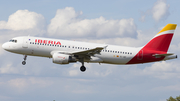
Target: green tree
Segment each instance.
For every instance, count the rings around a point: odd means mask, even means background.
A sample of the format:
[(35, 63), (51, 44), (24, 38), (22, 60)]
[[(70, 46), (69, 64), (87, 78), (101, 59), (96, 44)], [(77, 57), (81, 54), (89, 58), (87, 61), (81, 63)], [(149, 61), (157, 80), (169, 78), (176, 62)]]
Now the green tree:
[(168, 100), (167, 98), (167, 101), (180, 101), (180, 96), (178, 96), (175, 98), (174, 99), (171, 95)]

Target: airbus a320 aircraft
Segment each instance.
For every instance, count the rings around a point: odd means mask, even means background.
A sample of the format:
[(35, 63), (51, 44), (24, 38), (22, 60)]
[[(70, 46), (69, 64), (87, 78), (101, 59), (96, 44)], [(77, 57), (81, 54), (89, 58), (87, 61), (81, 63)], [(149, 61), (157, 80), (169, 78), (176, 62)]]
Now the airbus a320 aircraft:
[(26, 63), (27, 55), (36, 56), (47, 57), (52, 58), (53, 63), (62, 64), (66, 64), (73, 63), (78, 61), (82, 63), (80, 69), (83, 73), (86, 69), (85, 65), (84, 67), (84, 62), (100, 63), (117, 64), (125, 65), (126, 64), (135, 64), (153, 62), (166, 60), (173, 59), (177, 58), (177, 55), (167, 52), (176, 27), (176, 24), (167, 24), (163, 29), (148, 42), (145, 46), (136, 48), (134, 47), (130, 47), (111, 45), (98, 44), (94, 43), (81, 42), (64, 40), (56, 39), (44, 38), (38, 37), (24, 36), (12, 38), (10, 41), (3, 44), (2, 47), (3, 48), (8, 51), (11, 52), (24, 55), (24, 60), (22, 63), (24, 66)]

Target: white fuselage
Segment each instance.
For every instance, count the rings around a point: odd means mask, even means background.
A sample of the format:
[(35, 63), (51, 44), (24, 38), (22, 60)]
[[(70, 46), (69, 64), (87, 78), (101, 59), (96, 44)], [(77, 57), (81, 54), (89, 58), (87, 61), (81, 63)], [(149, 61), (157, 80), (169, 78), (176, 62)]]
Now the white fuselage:
[(122, 46), (110, 45), (91, 43), (74, 41), (55, 39), (36, 37), (25, 36), (21, 37), (16, 37), (12, 39), (8, 42), (5, 43), (1, 46), (6, 50), (14, 53), (23, 54), (24, 56), (24, 60), (22, 63), (24, 66), (26, 63), (27, 54), (28, 55), (46, 57), (52, 58), (53, 63), (62, 64), (67, 64), (78, 61), (82, 63), (80, 69), (83, 73), (86, 69), (85, 65), (84, 67), (84, 62), (104, 63), (115, 64), (135, 64), (153, 62), (165, 60), (174, 59), (178, 56), (173, 53), (168, 53), (168, 49), (174, 34), (174, 31), (177, 25), (175, 24), (167, 24), (163, 29), (150, 40), (147, 44), (142, 47), (137, 48), (133, 47), (126, 47)]
[(37, 37), (26, 36), (22, 37), (17, 37), (12, 39), (17, 40), (17, 42), (5, 42), (7, 43), (3, 44), (3, 48), (11, 52), (20, 54), (36, 56), (47, 57), (52, 57), (53, 52), (64, 52), (68, 53), (75, 52), (83, 51), (91, 49), (98, 47), (106, 47), (99, 53), (101, 54), (95, 54), (93, 58), (93, 55), (91, 60), (85, 60), (85, 62), (96, 62), (101, 63), (120, 64), (125, 64), (129, 62), (139, 51), (142, 47), (138, 48), (128, 47), (121, 46), (111, 45), (100, 44), (83, 42), (73, 41), (64, 40), (54, 39), (45, 38)]

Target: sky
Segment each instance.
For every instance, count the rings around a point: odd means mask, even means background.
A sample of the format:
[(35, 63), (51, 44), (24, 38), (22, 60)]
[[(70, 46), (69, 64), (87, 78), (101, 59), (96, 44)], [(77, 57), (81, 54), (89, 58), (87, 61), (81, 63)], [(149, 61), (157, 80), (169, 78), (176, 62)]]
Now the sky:
[[(31, 36), (81, 41), (107, 44), (120, 45), (134, 47), (139, 47), (144, 45), (163, 28), (167, 24), (169, 23), (178, 24), (172, 41), (170, 46), (169, 51), (174, 53), (180, 56), (180, 26), (180, 9), (180, 0), (110, 0), (91, 0), (87, 1), (83, 0), (7, 0), (0, 0), (0, 46), (9, 40), (14, 37), (21, 36)], [(78, 62), (65, 65), (52, 64), (52, 59), (39, 57), (27, 56), (27, 64), (24, 66), (21, 64), (23, 60), (23, 55), (11, 53), (4, 50), (0, 47), (0, 100), (3, 101), (81, 101), (130, 101), (166, 101), (170, 96), (175, 97), (180, 95), (180, 58), (170, 60), (152, 63), (131, 65), (116, 65), (92, 63), (84, 63), (87, 68), (86, 72), (82, 73), (79, 69), (82, 64)]]

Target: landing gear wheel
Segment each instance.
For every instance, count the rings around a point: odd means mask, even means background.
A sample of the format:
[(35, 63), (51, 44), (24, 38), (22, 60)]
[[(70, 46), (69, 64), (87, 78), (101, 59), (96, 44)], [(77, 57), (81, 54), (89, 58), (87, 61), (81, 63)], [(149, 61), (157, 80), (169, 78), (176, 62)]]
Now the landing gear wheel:
[(24, 61), (22, 61), (22, 64), (25, 65), (26, 63), (27, 55), (24, 55), (24, 59), (23, 57)]
[(86, 71), (86, 67), (85, 66), (81, 66), (80, 69), (82, 72)]
[(22, 64), (25, 65), (26, 63), (26, 61), (23, 61)]

